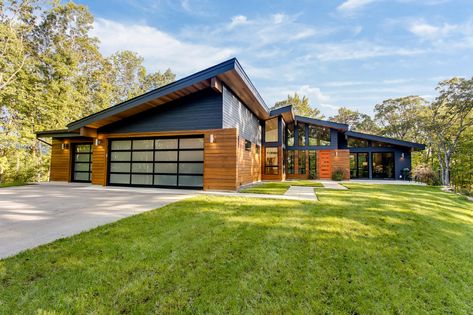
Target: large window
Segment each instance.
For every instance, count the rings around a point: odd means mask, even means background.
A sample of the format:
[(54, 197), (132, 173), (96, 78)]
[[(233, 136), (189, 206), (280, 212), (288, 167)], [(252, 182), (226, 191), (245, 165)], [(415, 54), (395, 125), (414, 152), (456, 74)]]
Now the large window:
[(331, 144), (330, 133), (330, 129), (328, 128), (317, 126), (310, 125), (309, 128), (309, 145), (312, 146), (328, 146)]
[(203, 184), (204, 139), (202, 137), (194, 138), (159, 138), (153, 139), (111, 140), (110, 148), (109, 183), (118, 185), (156, 186), (169, 187), (196, 187), (201, 188)]
[(368, 153), (351, 153), (350, 156), (350, 178), (369, 178), (369, 174)]
[(289, 124), (287, 127), (287, 145), (290, 146), (294, 146), (295, 139), (294, 124)]
[(287, 153), (287, 173), (290, 174), (294, 174), (295, 168), (295, 151), (293, 150), (288, 150)]
[(275, 118), (265, 121), (265, 142), (278, 142), (278, 118)]
[(270, 147), (269, 148), (265, 148), (265, 174), (268, 175), (277, 175), (279, 174), (278, 159), (278, 148), (274, 148)]
[(348, 147), (357, 148), (361, 148), (368, 147), (368, 141), (363, 139), (348, 137), (347, 143), (348, 145)]
[(371, 141), (371, 146), (374, 147), (393, 147), (392, 145), (387, 143), (375, 141)]
[(310, 150), (308, 151), (309, 163), (309, 178), (311, 179), (315, 179), (317, 176), (317, 170), (316, 155), (316, 151), (314, 150)]
[(298, 153), (298, 174), (306, 174), (306, 151), (302, 150), (299, 150)]
[(305, 127), (306, 125), (302, 123), (298, 123), (297, 127), (298, 133), (298, 146), (306, 146), (306, 142)]
[(373, 178), (394, 178), (394, 158), (392, 152), (388, 152), (386, 153), (372, 153), (372, 166)]

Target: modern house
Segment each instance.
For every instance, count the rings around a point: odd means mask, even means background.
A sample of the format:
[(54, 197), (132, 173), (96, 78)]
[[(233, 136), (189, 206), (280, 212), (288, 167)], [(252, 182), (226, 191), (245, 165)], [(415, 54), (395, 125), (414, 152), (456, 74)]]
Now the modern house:
[(351, 131), (348, 125), (294, 115), (292, 106), (270, 110), (236, 59), (232, 59), (71, 123), (63, 130), (44, 131), (36, 133), (39, 138), (52, 138), (52, 148), (50, 180), (55, 181), (89, 182), (100, 185), (113, 185), (192, 188), (226, 190), (234, 190), (243, 185), (262, 180), (277, 180), (309, 178), (330, 179), (334, 171), (339, 168), (345, 170), (345, 178), (398, 179), (405, 168), (411, 169), (411, 151), (424, 149), (425, 145)]

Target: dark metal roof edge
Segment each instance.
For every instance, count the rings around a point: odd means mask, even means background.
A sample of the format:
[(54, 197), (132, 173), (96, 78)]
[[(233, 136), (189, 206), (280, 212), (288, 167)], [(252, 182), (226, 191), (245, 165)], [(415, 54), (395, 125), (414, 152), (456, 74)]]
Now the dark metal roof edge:
[(60, 130), (49, 130), (39, 131), (35, 132), (36, 136), (36, 138), (50, 138), (48, 137), (55, 138), (76, 137), (81, 137), (80, 133), (72, 132), (71, 132), (67, 129), (62, 129)]
[(263, 107), (268, 114), (270, 111), (269, 107), (266, 104), (264, 100), (261, 96), (249, 77), (246, 73), (243, 68), (239, 62), (236, 58), (234, 58), (235, 64), (235, 68), (252, 92)]
[(345, 131), (348, 130), (349, 126), (347, 124), (343, 124), (329, 121), (325, 120), (318, 119), (302, 116), (295, 115), (295, 120), (303, 122), (322, 126), (341, 130)]
[[(237, 62), (237, 58), (233, 58), (221, 63), (200, 71), (178, 80), (128, 100), (90, 115), (68, 124), (68, 130), (74, 130), (84, 126), (89, 123), (97, 120), (117, 113), (161, 96), (168, 94), (185, 87), (204, 80), (209, 79), (217, 75), (234, 69)], [(249, 83), (252, 87), (254, 89), (250, 81)]]
[(382, 142), (384, 142), (396, 145), (415, 148), (421, 149), (425, 149), (425, 145), (424, 144), (401, 140), (396, 139), (387, 137), (368, 134), (354, 131), (346, 131), (345, 135), (359, 138), (364, 139), (377, 141)]
[(277, 116), (283, 113), (292, 111), (292, 105), (287, 105), (285, 106), (270, 110), (269, 114), (271, 118), (272, 117)]

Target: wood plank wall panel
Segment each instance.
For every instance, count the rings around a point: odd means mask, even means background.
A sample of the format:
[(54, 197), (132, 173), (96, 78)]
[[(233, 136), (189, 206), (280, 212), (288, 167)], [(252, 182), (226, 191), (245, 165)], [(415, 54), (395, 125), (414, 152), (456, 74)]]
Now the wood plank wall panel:
[(92, 184), (102, 185), (106, 185), (107, 171), (107, 159), (108, 143), (107, 139), (101, 139), (102, 143), (97, 146), (93, 145), (92, 164), (92, 176), (91, 180)]
[(243, 185), (253, 183), (261, 180), (261, 150), (257, 148), (257, 145), (253, 143), (251, 145), (251, 150), (245, 150), (245, 139), (240, 138), (238, 148), (238, 183), (240, 186)]
[(57, 139), (52, 139), (51, 157), (50, 172), (50, 181), (70, 181), (71, 173), (71, 148), (63, 150), (62, 147), (62, 141)]
[[(228, 129), (220, 129), (205, 133), (204, 150), (204, 189), (209, 190), (235, 190), (238, 188), (237, 179), (238, 130), (234, 128)], [(214, 143), (210, 143), (210, 135), (214, 134)]]
[(332, 172), (334, 172), (337, 168), (341, 168), (343, 169), (345, 174), (344, 178), (345, 180), (349, 180), (350, 176), (350, 163), (349, 150), (347, 149), (343, 149), (341, 150), (330, 150), (331, 156), (331, 160)]

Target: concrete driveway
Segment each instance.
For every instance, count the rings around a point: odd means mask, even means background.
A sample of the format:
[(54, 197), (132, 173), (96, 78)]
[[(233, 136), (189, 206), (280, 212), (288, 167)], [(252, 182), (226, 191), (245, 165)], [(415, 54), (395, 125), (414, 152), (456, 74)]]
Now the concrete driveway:
[(70, 236), (89, 229), (149, 210), (161, 207), (170, 203), (193, 196), (192, 192), (184, 191), (157, 189), (122, 189), (106, 188), (85, 184), (46, 183), (42, 184), (7, 188), (0, 188), (0, 258), (8, 257), (26, 249), (50, 242), (59, 238)]

